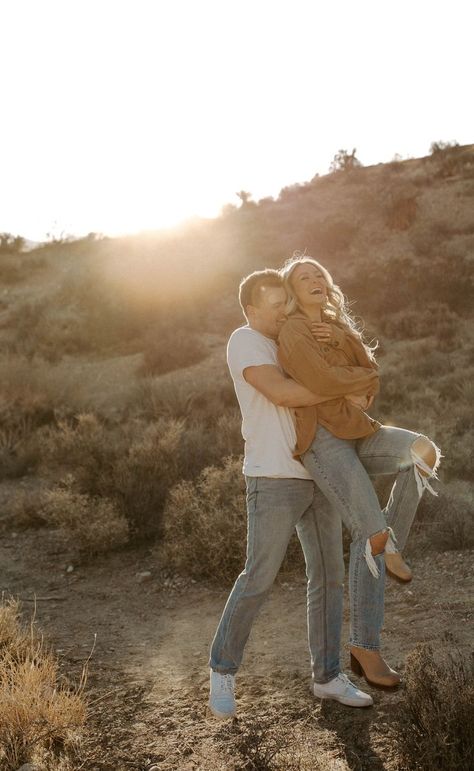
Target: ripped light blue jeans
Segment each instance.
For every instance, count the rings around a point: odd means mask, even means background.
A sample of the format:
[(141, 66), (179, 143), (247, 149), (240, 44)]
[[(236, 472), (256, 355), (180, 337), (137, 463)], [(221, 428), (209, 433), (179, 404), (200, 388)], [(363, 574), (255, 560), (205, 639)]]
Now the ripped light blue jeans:
[[(429, 469), (412, 449), (413, 442), (422, 435), (400, 428), (384, 426), (370, 436), (353, 440), (339, 439), (319, 424), (312, 446), (302, 457), (302, 462), (312, 478), (341, 517), (352, 536), (349, 571), (350, 615), (350, 644), (375, 651), (380, 648), (380, 633), (383, 622), (385, 565), (383, 555), (370, 557), (368, 537), (389, 527), (393, 530), (395, 543), (400, 551), (404, 548), (420, 498), (425, 488), (432, 490), (427, 477), (420, 474), (417, 466), (421, 466), (431, 477), (435, 477), (441, 455), (436, 445), (436, 461), (434, 469)], [(386, 506), (382, 511), (377, 496), (369, 476), (397, 474)]]

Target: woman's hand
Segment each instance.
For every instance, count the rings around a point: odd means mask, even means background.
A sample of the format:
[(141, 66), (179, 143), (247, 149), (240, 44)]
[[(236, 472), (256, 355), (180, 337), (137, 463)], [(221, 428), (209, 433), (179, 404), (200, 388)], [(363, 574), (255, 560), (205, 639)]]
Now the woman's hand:
[(311, 322), (311, 330), (313, 335), (318, 342), (325, 343), (331, 343), (333, 338), (332, 325), (328, 323), (322, 322)]

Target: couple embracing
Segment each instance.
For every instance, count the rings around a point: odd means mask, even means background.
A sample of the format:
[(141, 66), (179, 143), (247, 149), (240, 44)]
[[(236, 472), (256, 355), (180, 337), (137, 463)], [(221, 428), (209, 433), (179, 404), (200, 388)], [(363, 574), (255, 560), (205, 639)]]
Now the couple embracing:
[[(353, 707), (371, 706), (373, 697), (357, 688), (341, 670), (340, 657), (344, 571), (341, 522), (351, 533), (349, 573), (351, 669), (376, 688), (396, 688), (401, 678), (385, 661), (380, 652), (380, 634), (383, 621), (385, 572), (402, 583), (411, 580), (411, 570), (401, 557), (421, 495), (435, 474), (440, 460), (440, 450), (425, 436), (400, 428), (382, 425), (366, 414), (380, 385), (373, 349), (367, 345), (349, 313), (342, 292), (324, 267), (308, 256), (295, 255), (278, 271), (269, 269), (252, 273), (240, 283), (239, 300), (248, 324), (232, 332), (227, 349), (228, 363), (242, 415), (242, 433), (245, 441), (244, 472), (246, 478), (248, 527), (246, 563), (230, 594), (211, 646), (209, 710), (219, 719), (235, 715), (235, 678), (254, 619), (269, 593), (295, 527), (304, 553), (307, 578), (307, 623), (312, 672), (312, 691), (316, 697), (332, 699)], [(386, 506), (382, 510), (369, 475), (397, 474)], [(323, 492), (332, 506), (318, 507), (317, 487)]]

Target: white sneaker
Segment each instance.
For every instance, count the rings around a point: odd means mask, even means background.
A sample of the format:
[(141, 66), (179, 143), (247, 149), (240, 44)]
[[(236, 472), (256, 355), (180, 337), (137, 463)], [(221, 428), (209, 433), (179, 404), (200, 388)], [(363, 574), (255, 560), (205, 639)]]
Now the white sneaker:
[(214, 716), (221, 719), (232, 717), (236, 711), (236, 705), (234, 693), (235, 677), (231, 674), (221, 674), (210, 669), (210, 688), (209, 707)]
[(348, 706), (357, 707), (365, 707), (373, 705), (373, 700), (371, 696), (358, 689), (349, 679), (345, 674), (339, 672), (338, 676), (327, 683), (322, 684), (318, 683), (313, 684), (314, 695), (319, 698), (324, 699), (332, 699)]

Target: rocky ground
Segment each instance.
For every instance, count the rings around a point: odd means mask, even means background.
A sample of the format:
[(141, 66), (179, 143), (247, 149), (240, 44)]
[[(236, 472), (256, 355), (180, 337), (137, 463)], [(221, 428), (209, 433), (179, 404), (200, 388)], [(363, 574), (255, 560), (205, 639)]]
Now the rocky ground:
[[(145, 549), (112, 554), (77, 565), (53, 531), (43, 530), (4, 535), (0, 548), (3, 593), (21, 598), (26, 617), (36, 605), (36, 622), (56, 650), (64, 672), (75, 679), (90, 656), (87, 692), (90, 705), (88, 727), (76, 767), (92, 771), (142, 770), (154, 766), (157, 771), (201, 769), (272, 769), (271, 757), (278, 757), (279, 768), (326, 769), (330, 771), (400, 769), (393, 743), (386, 740), (394, 710), (403, 698), (403, 688), (395, 693), (377, 691), (354, 679), (374, 696), (374, 708), (356, 711), (333, 702), (314, 701), (309, 690), (309, 656), (306, 643), (304, 575), (281, 576), (255, 625), (237, 681), (238, 718), (218, 723), (207, 713), (208, 648), (229, 590), (165, 575), (153, 551)], [(462, 648), (470, 646), (474, 569), (470, 551), (412, 556), (415, 579), (410, 586), (387, 584), (384, 652), (391, 665), (403, 671), (405, 657), (419, 641), (430, 642), (436, 649), (452, 645), (453, 638)], [(343, 634), (347, 640), (347, 617)], [(343, 658), (348, 672), (346, 650)]]

